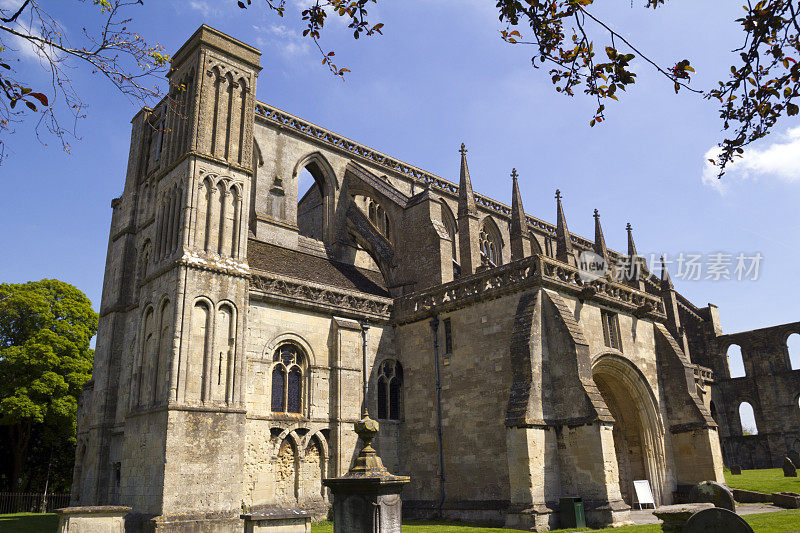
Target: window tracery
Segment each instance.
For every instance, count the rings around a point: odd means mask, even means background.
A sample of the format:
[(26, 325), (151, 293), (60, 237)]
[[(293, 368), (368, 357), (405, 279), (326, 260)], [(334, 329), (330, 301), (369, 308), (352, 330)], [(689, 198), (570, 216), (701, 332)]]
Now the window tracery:
[(502, 263), (500, 236), (485, 222), (482, 226), (479, 238), (480, 245), (481, 265), (492, 268), (498, 266)]
[(379, 373), (377, 385), (378, 419), (387, 420), (401, 420), (401, 399), (403, 375), (402, 367), (399, 362), (392, 360), (384, 360), (379, 367)]
[(303, 402), (303, 383), (305, 360), (303, 354), (299, 348), (293, 344), (288, 343), (280, 346), (276, 349), (273, 359), (272, 384), (272, 401), (272, 412), (302, 414)]

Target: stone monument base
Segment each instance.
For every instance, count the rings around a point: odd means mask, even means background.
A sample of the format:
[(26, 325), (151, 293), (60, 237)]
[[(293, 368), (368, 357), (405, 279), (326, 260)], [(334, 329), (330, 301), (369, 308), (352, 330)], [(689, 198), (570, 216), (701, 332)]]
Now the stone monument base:
[(85, 507), (70, 507), (56, 510), (59, 516), (59, 533), (125, 533), (125, 516), (131, 511), (131, 507), (113, 506), (89, 506)]
[(274, 509), (242, 514), (241, 517), (244, 521), (244, 533), (309, 533), (311, 525), (311, 512), (303, 510), (283, 509)]

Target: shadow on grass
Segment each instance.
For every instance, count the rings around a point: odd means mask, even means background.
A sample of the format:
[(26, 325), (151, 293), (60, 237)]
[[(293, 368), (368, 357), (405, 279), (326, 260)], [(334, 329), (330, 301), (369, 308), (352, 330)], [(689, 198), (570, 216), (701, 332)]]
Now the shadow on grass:
[(58, 528), (58, 516), (54, 514), (39, 514), (19, 513), (21, 514), (0, 515), (0, 533), (55, 533)]

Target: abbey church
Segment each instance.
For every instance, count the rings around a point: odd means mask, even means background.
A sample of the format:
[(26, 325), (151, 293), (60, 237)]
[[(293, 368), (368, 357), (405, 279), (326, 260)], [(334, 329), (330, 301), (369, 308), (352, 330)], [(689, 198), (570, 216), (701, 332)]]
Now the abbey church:
[[(559, 193), (554, 200), (555, 224), (526, 214), (514, 171), (511, 207), (474, 192), (466, 147), (461, 147), (459, 175), (445, 180), (255, 99), (261, 52), (204, 25), (173, 55), (169, 94), (155, 109), (143, 109), (133, 118), (129, 160), (122, 194), (114, 199), (93, 375), (81, 398), (72, 506), (126, 505), (142, 532), (243, 531), (242, 512), (257, 509), (303, 509), (325, 517), (331, 502), (321, 479), (346, 474), (358, 450), (353, 425), (361, 416), (364, 380), (368, 381), (368, 411), (381, 425), (376, 447), (389, 471), (412, 478), (403, 492), (403, 512), (410, 517), (446, 517), (538, 531), (557, 527), (560, 497), (581, 496), (591, 525), (624, 524), (636, 502), (633, 480), (648, 480), (657, 504), (670, 504), (681, 487), (705, 480), (723, 481), (723, 462), (779, 462), (800, 437), (797, 401), (773, 395), (778, 407), (794, 401), (791, 417), (756, 404), (764, 429), (754, 440), (744, 436), (735, 413), (749, 391), (769, 387), (754, 362), (748, 384), (730, 377), (724, 352), (733, 341), (786, 365), (785, 336), (800, 329), (799, 324), (724, 336), (716, 306), (697, 307), (678, 293), (672, 281), (638, 256), (631, 227), (625, 252), (607, 249), (598, 212), (592, 239), (569, 233)], [(579, 266), (586, 251), (608, 265), (606, 274), (588, 278)], [(779, 377), (781, 391), (800, 386), (800, 375), (787, 368)], [(303, 175), (314, 181), (307, 191), (301, 189)]]

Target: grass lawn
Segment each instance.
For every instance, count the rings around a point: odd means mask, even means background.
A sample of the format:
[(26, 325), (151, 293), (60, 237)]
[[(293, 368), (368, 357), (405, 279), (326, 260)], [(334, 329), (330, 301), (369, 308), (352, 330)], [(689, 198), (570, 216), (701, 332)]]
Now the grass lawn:
[(726, 468), (724, 472), (727, 485), (732, 488), (761, 492), (770, 494), (776, 492), (791, 492), (800, 493), (800, 478), (783, 477), (783, 470), (779, 468), (773, 469), (747, 470), (743, 470), (741, 475), (731, 475), (730, 471)]
[[(56, 533), (58, 522), (57, 515), (53, 514), (26, 514), (0, 515), (0, 533)], [(757, 532), (800, 532), (800, 510), (788, 510), (769, 513), (746, 515), (745, 519), (753, 528)], [(407, 533), (510, 533), (508, 529), (473, 526), (455, 523), (414, 521), (403, 525), (403, 531)], [(658, 533), (662, 530), (659, 524), (654, 525), (636, 526), (598, 530), (581, 529), (559, 530), (563, 532), (584, 531), (602, 531), (610, 533)], [(312, 526), (311, 533), (333, 533), (333, 527), (332, 522), (322, 522)]]
[(55, 533), (58, 528), (58, 516), (55, 514), (41, 514), (19, 513), (20, 514), (0, 515), (0, 533)]
[[(747, 515), (743, 517), (756, 532), (768, 532), (772, 533), (789, 532), (800, 532), (800, 510), (788, 510), (769, 513)], [(498, 528), (471, 526), (455, 523), (414, 521), (403, 524), (403, 531), (407, 533), (508, 533), (512, 530)], [(652, 525), (633, 526), (618, 528), (608, 528), (600, 530), (580, 529), (558, 530), (564, 532), (589, 531), (616, 533), (658, 533), (662, 532), (660, 523)], [(333, 527), (332, 522), (322, 522), (312, 526), (311, 533), (333, 533)]]

